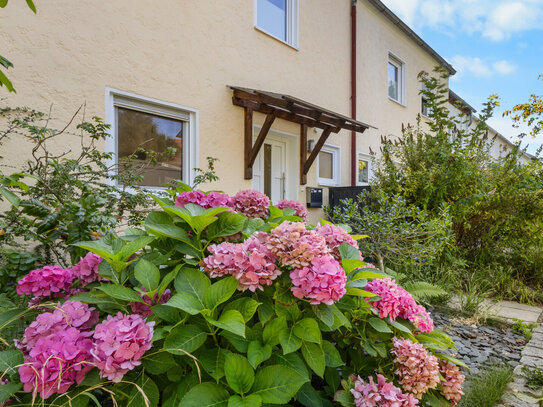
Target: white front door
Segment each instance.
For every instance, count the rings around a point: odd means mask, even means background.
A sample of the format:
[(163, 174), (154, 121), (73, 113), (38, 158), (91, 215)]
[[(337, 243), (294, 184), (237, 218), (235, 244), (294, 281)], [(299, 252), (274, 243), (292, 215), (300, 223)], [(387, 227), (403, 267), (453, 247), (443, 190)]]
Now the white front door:
[(253, 168), (253, 188), (254, 188), (264, 193), (269, 197), (274, 205), (280, 200), (285, 199), (287, 184), (286, 186), (287, 168), (287, 149), (286, 142), (274, 139), (268, 137), (265, 141), (255, 161)]

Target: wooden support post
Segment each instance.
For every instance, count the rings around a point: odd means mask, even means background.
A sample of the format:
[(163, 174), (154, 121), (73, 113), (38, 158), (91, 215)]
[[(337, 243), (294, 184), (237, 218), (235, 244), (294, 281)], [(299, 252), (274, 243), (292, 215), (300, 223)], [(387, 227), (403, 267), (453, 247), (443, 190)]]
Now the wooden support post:
[(245, 171), (244, 178), (248, 180), (248, 179), (252, 179), (253, 176), (252, 165), (249, 165), (249, 159), (252, 148), (253, 122), (253, 110), (247, 106), (244, 110), (244, 167)]
[(307, 125), (302, 124), (300, 128), (300, 146), (299, 150), (300, 152), (300, 165), (299, 169), (300, 173), (300, 185), (307, 185), (307, 175), (304, 171), (305, 165), (307, 158)]
[(324, 130), (314, 148), (308, 159), (306, 161), (304, 165), (303, 172), (304, 175), (307, 175), (308, 172), (319, 153), (322, 147), (331, 133), (333, 129), (332, 127), (329, 127)]
[(260, 150), (271, 127), (276, 117), (272, 114), (268, 114), (262, 127), (255, 143), (252, 147), (249, 155), (248, 164), (252, 169), (253, 165)]

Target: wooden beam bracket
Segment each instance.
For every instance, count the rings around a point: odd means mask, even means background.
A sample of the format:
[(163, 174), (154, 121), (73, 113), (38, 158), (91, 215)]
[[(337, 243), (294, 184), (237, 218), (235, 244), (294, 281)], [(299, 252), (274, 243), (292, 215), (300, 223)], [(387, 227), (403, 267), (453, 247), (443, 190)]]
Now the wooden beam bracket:
[(299, 148), (300, 156), (300, 165), (299, 169), (300, 177), (300, 185), (307, 185), (307, 173), (304, 172), (305, 164), (307, 160), (307, 125), (300, 125), (300, 144)]
[(256, 140), (253, 146), (253, 121), (252, 119), (253, 111), (250, 107), (245, 107), (245, 147), (244, 149), (245, 179), (252, 179), (253, 175), (253, 165), (271, 127), (275, 119), (275, 115), (271, 114), (268, 114)]

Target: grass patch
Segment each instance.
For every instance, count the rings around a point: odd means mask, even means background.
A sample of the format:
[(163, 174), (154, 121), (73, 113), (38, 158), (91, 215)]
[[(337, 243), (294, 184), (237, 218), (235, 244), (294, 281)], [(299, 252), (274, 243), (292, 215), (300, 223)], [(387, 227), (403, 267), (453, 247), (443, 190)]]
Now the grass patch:
[(478, 374), (468, 378), (465, 384), (465, 395), (457, 407), (492, 407), (499, 402), (504, 392), (507, 385), (511, 380), (513, 375), (513, 371), (511, 367), (500, 365), (494, 365), (487, 368)]

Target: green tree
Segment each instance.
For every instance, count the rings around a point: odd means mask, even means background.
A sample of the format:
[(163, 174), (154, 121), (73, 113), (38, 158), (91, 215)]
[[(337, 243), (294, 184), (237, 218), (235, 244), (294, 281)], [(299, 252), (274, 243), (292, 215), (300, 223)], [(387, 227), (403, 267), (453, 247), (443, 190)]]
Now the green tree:
[[(530, 134), (533, 138), (543, 130), (543, 96), (534, 94), (532, 94), (527, 103), (517, 104), (510, 110), (505, 111), (503, 116), (508, 116), (510, 115), (515, 125), (517, 125), (521, 122), (527, 123), (531, 127)], [(538, 79), (543, 81), (543, 75), (540, 75)]]
[(425, 86), (423, 93), (430, 108), (430, 120), (426, 121), (418, 117), (416, 125), (405, 127), (399, 139), (385, 138), (382, 157), (377, 166), (375, 188), (381, 189), (389, 196), (402, 196), (407, 203), (420, 207), (437, 218), (444, 204), (449, 205), (458, 253), (471, 261), (507, 264), (524, 273), (524, 278), (532, 278), (541, 261), (541, 255), (534, 255), (543, 243), (543, 230), (540, 220), (543, 216), (543, 184), (541, 160), (537, 158), (522, 165), (520, 158), (524, 152), (518, 143), (509, 154), (499, 158), (492, 157), (490, 149), (494, 141), (488, 136), (488, 127), (485, 123), (491, 116), (499, 101), (496, 95), (492, 95), (485, 104), (480, 116), (471, 126), (462, 125), (469, 119), (464, 115), (452, 118), (448, 106), (448, 91), (444, 77), (439, 70), (435, 76), (423, 74), (419, 77)]

